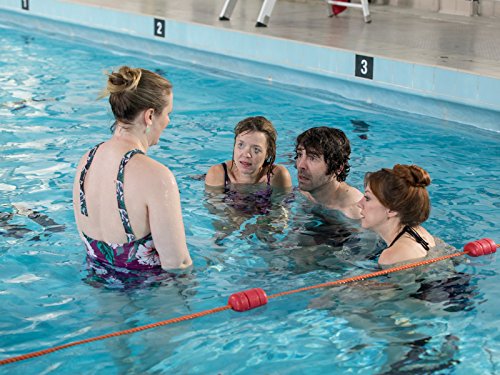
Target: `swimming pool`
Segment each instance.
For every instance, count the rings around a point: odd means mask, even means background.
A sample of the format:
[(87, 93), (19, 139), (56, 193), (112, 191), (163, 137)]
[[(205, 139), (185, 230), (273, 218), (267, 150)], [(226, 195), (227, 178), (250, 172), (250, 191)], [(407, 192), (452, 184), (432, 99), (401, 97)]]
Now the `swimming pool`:
[[(332, 246), (331, 230), (298, 194), (292, 200), (277, 196), (271, 216), (232, 213), (219, 196), (206, 195), (200, 176), (213, 164), (229, 158), (234, 124), (246, 116), (263, 114), (273, 121), (278, 130), (278, 161), (288, 166), (296, 184), (293, 162), (293, 142), (301, 131), (312, 126), (333, 125), (342, 128), (353, 142), (352, 171), (347, 181), (361, 189), (363, 173), (399, 162), (420, 164), (434, 177), (430, 190), (434, 210), (427, 226), (437, 236), (458, 247), (475, 238), (494, 237), (500, 214), (498, 187), (500, 157), (499, 134), (354, 103), (324, 93), (281, 86), (170, 61), (138, 58), (121, 51), (114, 53), (101, 49), (2, 26), (0, 133), (1, 286), (0, 347), (2, 358), (224, 305), (230, 293), (260, 286), (269, 294), (376, 270), (376, 262), (364, 252), (371, 238), (356, 233), (356, 246)], [(446, 373), (496, 373), (499, 365), (498, 313), (495, 302), (498, 298), (498, 256), (471, 260), (457, 265), (458, 273), (422, 284), (413, 282), (412, 275), (388, 278), (280, 298), (259, 309), (243, 313), (228, 311), (178, 324), (77, 347), (1, 368), (10, 373), (99, 373), (293, 373), (378, 373), (404, 371)], [(165, 280), (146, 288), (126, 288), (89, 281), (83, 271), (84, 249), (77, 234), (71, 207), (71, 187), (75, 165), (83, 152), (107, 137), (112, 118), (105, 101), (95, 101), (104, 83), (103, 71), (125, 64), (145, 67), (167, 75), (174, 85), (175, 101), (172, 121), (158, 147), (149, 150), (151, 156), (172, 168), (180, 187), (188, 244), (196, 267), (190, 276)]]

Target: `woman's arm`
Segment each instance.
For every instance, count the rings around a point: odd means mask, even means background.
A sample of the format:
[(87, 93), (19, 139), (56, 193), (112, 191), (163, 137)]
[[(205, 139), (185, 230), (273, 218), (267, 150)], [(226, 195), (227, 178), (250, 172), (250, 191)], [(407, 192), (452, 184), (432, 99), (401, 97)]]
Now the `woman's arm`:
[(189, 267), (192, 263), (191, 257), (187, 248), (179, 192), (175, 177), (169, 169), (162, 165), (155, 165), (152, 177), (153, 181), (145, 182), (146, 192), (146, 200), (148, 208), (149, 222), (154, 243), (160, 257), (162, 268), (167, 269), (183, 269)]

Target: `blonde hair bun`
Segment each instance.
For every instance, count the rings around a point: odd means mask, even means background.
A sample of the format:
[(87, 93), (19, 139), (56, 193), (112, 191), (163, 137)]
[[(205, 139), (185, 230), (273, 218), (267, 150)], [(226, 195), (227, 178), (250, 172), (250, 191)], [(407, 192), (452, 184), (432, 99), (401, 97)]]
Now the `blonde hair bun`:
[(108, 75), (107, 87), (106, 87), (108, 94), (118, 94), (130, 91), (136, 90), (139, 84), (142, 74), (142, 70), (139, 68), (131, 68), (127, 66), (122, 66), (117, 72), (113, 72)]
[(107, 77), (106, 87), (103, 91), (99, 98), (103, 98), (109, 95), (109, 103), (116, 121), (110, 128), (113, 133), (118, 122), (123, 127), (127, 127), (133, 125), (136, 118), (142, 111), (149, 109), (153, 109), (156, 114), (161, 114), (164, 109), (168, 106), (171, 99), (172, 85), (167, 79), (152, 71), (140, 68), (133, 68), (126, 66), (122, 66), (118, 70), (111, 73), (106, 73)]

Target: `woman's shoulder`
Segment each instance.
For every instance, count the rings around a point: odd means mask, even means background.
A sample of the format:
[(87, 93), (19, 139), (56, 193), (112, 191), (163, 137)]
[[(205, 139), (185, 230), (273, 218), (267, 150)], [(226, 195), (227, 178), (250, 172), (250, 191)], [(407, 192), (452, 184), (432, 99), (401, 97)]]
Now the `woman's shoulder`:
[(144, 189), (155, 189), (162, 186), (176, 184), (176, 180), (174, 175), (170, 169), (167, 166), (145, 154), (137, 154), (130, 159), (125, 168), (127, 174), (126, 178), (130, 178), (143, 186)]
[(232, 162), (231, 161), (227, 161), (223, 163), (219, 163), (211, 166), (208, 171), (205, 178), (205, 184), (209, 186), (223, 186), (225, 182), (225, 170), (223, 166), (224, 163), (229, 169)]
[(92, 160), (93, 158), (98, 151), (103, 149), (106, 148), (102, 146), (106, 145), (109, 141), (105, 141), (107, 142), (101, 142), (93, 146), (88, 148), (84, 153), (80, 159), (79, 163), (82, 164), (86, 164), (90, 157)]
[(284, 165), (280, 164), (275, 164), (273, 167), (273, 173), (285, 173), (289, 174), (288, 170)]
[[(384, 269), (405, 265), (417, 262), (449, 255), (458, 251), (457, 249), (434, 236), (435, 245), (429, 249), (425, 256), (418, 258), (404, 259), (389, 263), (384, 263), (384, 258), (382, 262), (381, 262), (379, 257), (379, 265)], [(422, 278), (431, 279), (435, 277), (443, 278), (448, 272), (455, 273), (455, 266), (459, 265), (464, 260), (459, 257), (456, 258), (446, 259), (434, 263), (428, 264), (424, 268), (418, 267), (415, 269)], [(421, 268), (421, 272), (417, 270)], [(383, 251), (390, 250), (388, 249)]]
[(78, 165), (79, 170), (81, 168), (86, 164), (91, 151), (92, 150), (87, 150), (81, 157), (79, 160)]
[(427, 251), (419, 243), (415, 242), (412, 238), (402, 237), (394, 244), (389, 248), (385, 249), (381, 254), (378, 261), (380, 265), (392, 265), (396, 263), (399, 263), (411, 261), (417, 261), (426, 257)]
[(83, 155), (81, 156), (77, 165), (76, 172), (77, 170), (77, 177), (80, 177), (80, 173), (81, 175), (83, 168), (87, 169), (92, 165), (90, 164), (94, 164), (94, 157), (97, 151), (106, 142), (102, 142), (92, 147), (87, 149)]
[(283, 165), (276, 164), (273, 168), (271, 179), (271, 185), (274, 187), (285, 187), (283, 188), (291, 187), (292, 185), (291, 177), (289, 172), (287, 168)]
[(224, 173), (224, 164), (228, 170), (229, 168), (230, 170), (232, 163), (232, 161), (230, 160), (228, 161), (227, 161), (213, 165), (209, 168), (209, 172), (216, 173)]

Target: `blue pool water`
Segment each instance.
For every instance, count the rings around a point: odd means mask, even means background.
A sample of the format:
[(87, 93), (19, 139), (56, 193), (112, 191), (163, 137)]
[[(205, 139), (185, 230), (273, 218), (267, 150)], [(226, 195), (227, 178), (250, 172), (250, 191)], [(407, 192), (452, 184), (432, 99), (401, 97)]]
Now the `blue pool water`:
[[(488, 236), (500, 242), (497, 226), (499, 221), (500, 134), (349, 102), (330, 94), (274, 85), (173, 61), (147, 59), (47, 36), (25, 33), (4, 25), (0, 34), (0, 262), (0, 359), (224, 305), (230, 293), (259, 286), (271, 294), (377, 270), (373, 237), (357, 228), (326, 224), (300, 195), (274, 197), (271, 213), (235, 212), (221, 194), (206, 194), (201, 176), (211, 165), (230, 158), (233, 126), (244, 117), (263, 114), (273, 121), (279, 133), (278, 161), (288, 167), (296, 184), (293, 156), (294, 138), (311, 126), (328, 125), (342, 127), (353, 143), (352, 171), (347, 181), (361, 189), (364, 173), (397, 163), (416, 163), (428, 169), (434, 181), (429, 190), (433, 204), (432, 217), (425, 227), (451, 245), (459, 247), (471, 240)], [(399, 373), (476, 374), (499, 373), (500, 359), (498, 300), (498, 256), (458, 261), (455, 272), (413, 272), (335, 288), (306, 292), (272, 300), (267, 306), (244, 313), (228, 311), (177, 324), (76, 347), (0, 368), (1, 373), (127, 373), (250, 374)], [(123, 288), (118, 284), (105, 285), (89, 280), (83, 266), (85, 254), (73, 221), (71, 191), (75, 165), (83, 153), (108, 136), (112, 118), (106, 100), (95, 100), (106, 81), (103, 72), (124, 64), (152, 69), (166, 75), (174, 84), (175, 101), (172, 122), (158, 146), (150, 150), (150, 155), (169, 166), (178, 178), (188, 242), (195, 266), (190, 275), (162, 281), (146, 288)]]

